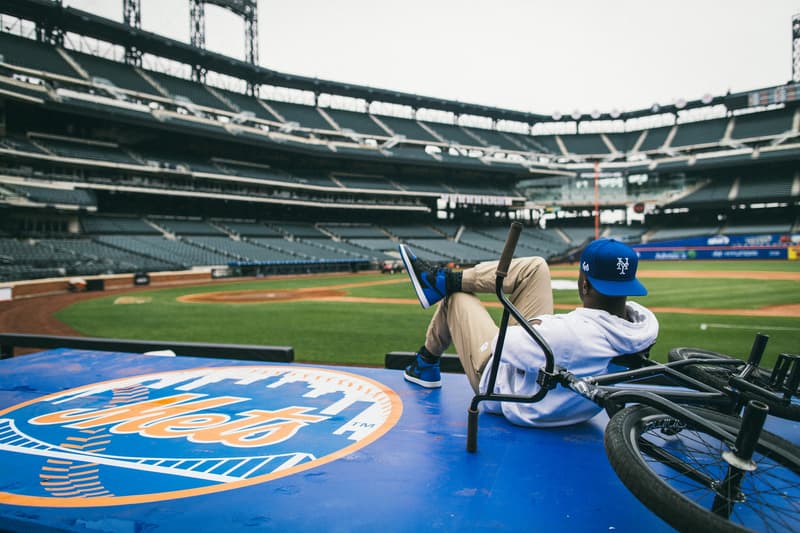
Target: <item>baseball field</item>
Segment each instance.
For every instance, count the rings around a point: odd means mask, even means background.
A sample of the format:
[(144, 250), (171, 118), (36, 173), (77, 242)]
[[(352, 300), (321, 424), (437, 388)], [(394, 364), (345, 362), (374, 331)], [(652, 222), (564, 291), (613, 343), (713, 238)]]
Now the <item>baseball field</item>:
[[(116, 293), (78, 301), (55, 312), (55, 318), (85, 336), (203, 342), (281, 345), (294, 346), (297, 361), (331, 364), (381, 365), (387, 351), (414, 351), (420, 346), (432, 309), (421, 310), (405, 274), (357, 274), (268, 278)], [(653, 357), (662, 361), (672, 346), (694, 346), (746, 357), (756, 331), (770, 335), (766, 361), (773, 361), (779, 352), (799, 353), (800, 344), (800, 262), (775, 261), (641, 262), (639, 274), (651, 294), (635, 299), (654, 310), (662, 324), (659, 340), (653, 350)], [(578, 277), (575, 264), (551, 267), (556, 288), (554, 292), (557, 312), (567, 312), (580, 304), (573, 282)], [(482, 296), (492, 313), (499, 319), (501, 311), (493, 294)]]

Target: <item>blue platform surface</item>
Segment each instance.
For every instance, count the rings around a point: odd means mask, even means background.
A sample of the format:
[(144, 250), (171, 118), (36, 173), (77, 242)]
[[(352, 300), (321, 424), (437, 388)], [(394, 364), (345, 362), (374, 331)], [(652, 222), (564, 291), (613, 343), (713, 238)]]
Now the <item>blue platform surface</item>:
[[(466, 452), (467, 407), (473, 395), (464, 375), (443, 374), (443, 389), (426, 390), (404, 382), (401, 372), (375, 368), (314, 366), (277, 364), (183, 357), (164, 357), (58, 349), (0, 361), (0, 431), (0, 529), (138, 532), (157, 531), (519, 531), (668, 531), (672, 530), (635, 499), (617, 478), (608, 463), (603, 445), (604, 414), (580, 425), (556, 429), (517, 428), (498, 416), (481, 414), (477, 453)], [(296, 455), (287, 471), (278, 469), (233, 483), (231, 489), (219, 489), (225, 482), (211, 476), (232, 465), (230, 457), (216, 466), (218, 444), (202, 441), (214, 432), (190, 431), (191, 427), (232, 418), (234, 414), (184, 414), (182, 425), (172, 419), (137, 425), (133, 421), (101, 424), (85, 414), (98, 410), (95, 398), (109, 394), (104, 413), (109, 416), (137, 403), (168, 395), (192, 395), (193, 401), (237, 397), (253, 390), (280, 390), (279, 398), (308, 406), (301, 416), (323, 421), (292, 426), (296, 433), (282, 441), (284, 425), (271, 426), (274, 451), (292, 443), (330, 457), (325, 461), (301, 463)], [(262, 405), (237, 399), (240, 418), (276, 409), (274, 395)], [(800, 442), (799, 424), (782, 423), (781, 434)], [(232, 443), (237, 458), (254, 447), (244, 439)], [(361, 390), (358, 402), (341, 402), (349, 386)], [(334, 389), (308, 386), (313, 380), (334, 381), (344, 374)], [(345, 421), (333, 432), (323, 426), (338, 417)], [(185, 375), (177, 371), (187, 371), (193, 381), (164, 378)], [(227, 374), (213, 379), (207, 377), (225, 366)], [(66, 421), (71, 416), (72, 427), (84, 427), (81, 439)], [(200, 458), (187, 464), (187, 448)], [(231, 443), (236, 433), (217, 432)], [(96, 473), (76, 478), (83, 467)], [(157, 374), (159, 382), (135, 378)], [(53, 421), (57, 410), (65, 421), (60, 425)], [(319, 403), (327, 395), (337, 407)], [(284, 373), (269, 374), (275, 365)], [(114, 390), (101, 384), (111, 381)]]

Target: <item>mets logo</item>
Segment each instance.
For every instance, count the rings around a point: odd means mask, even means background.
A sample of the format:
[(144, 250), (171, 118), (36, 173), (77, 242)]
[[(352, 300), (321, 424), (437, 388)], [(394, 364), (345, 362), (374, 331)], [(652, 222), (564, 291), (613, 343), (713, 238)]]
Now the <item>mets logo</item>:
[(0, 412), (0, 503), (52, 507), (84, 507), (150, 502), (216, 492), (261, 483), (317, 467), (347, 455), (375, 441), (395, 425), (402, 413), (402, 402), (394, 391), (370, 379), (342, 371), (283, 365), (203, 368), (144, 375), (88, 385), (28, 401)]
[(629, 258), (627, 257), (621, 258), (623, 257), (618, 257), (616, 267), (620, 276), (625, 276), (629, 267)]

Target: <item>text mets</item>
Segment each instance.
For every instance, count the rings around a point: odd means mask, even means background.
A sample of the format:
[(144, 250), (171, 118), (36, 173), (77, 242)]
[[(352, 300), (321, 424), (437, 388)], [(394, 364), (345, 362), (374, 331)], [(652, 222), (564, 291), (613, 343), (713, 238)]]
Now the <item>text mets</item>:
[(325, 416), (309, 414), (314, 408), (291, 406), (272, 411), (255, 409), (240, 412), (233, 416), (221, 413), (203, 412), (227, 405), (250, 400), (242, 397), (228, 396), (201, 399), (205, 395), (186, 393), (114, 407), (101, 409), (69, 409), (32, 418), (29, 423), (39, 425), (62, 425), (69, 428), (86, 429), (110, 426), (109, 431), (118, 434), (135, 434), (152, 438), (173, 438), (184, 437), (194, 443), (216, 443), (236, 447), (254, 447), (272, 445), (289, 439), (305, 426), (329, 418)]

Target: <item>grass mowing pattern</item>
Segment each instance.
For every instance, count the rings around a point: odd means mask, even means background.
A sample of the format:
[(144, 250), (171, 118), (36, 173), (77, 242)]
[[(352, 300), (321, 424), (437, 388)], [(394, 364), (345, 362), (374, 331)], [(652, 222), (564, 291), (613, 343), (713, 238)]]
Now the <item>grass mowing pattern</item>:
[[(240, 282), (144, 291), (135, 294), (152, 298), (148, 304), (115, 305), (116, 295), (80, 302), (60, 312), (56, 317), (88, 336), (204, 342), (282, 345), (294, 346), (297, 361), (331, 364), (380, 365), (386, 352), (398, 350), (413, 351), (420, 346), (433, 309), (424, 310), (416, 303), (407, 304), (351, 303), (303, 301), (238, 304), (183, 303), (176, 300), (177, 296), (202, 292), (295, 289), (398, 279), (398, 284), (343, 289), (348, 296), (380, 298), (416, 299), (405, 274), (316, 277)], [(676, 346), (695, 346), (746, 357), (756, 331), (771, 335), (765, 363), (770, 365), (779, 352), (799, 353), (796, 340), (800, 331), (800, 317), (756, 317), (658, 313), (662, 330), (652, 356), (663, 361), (669, 349)], [(800, 303), (800, 282), (741, 279), (721, 279), (653, 278), (645, 281), (651, 295), (635, 299), (650, 307), (675, 307), (753, 309), (770, 305)], [(656, 264), (668, 266), (667, 270), (769, 270), (798, 271), (798, 263), (778, 261), (768, 262), (720, 262), (642, 263), (642, 269)], [(556, 304), (580, 305), (575, 291), (555, 291)], [(500, 309), (490, 309), (499, 322)], [(483, 295), (485, 301), (495, 301), (494, 295)]]
[[(757, 309), (768, 306), (800, 303), (800, 282), (780, 280), (728, 279), (655, 278), (642, 280), (650, 293), (645, 297), (631, 298), (647, 306), (658, 307), (681, 307), (715, 309)], [(556, 302), (580, 305), (580, 301), (575, 291), (556, 291), (555, 296)]]

